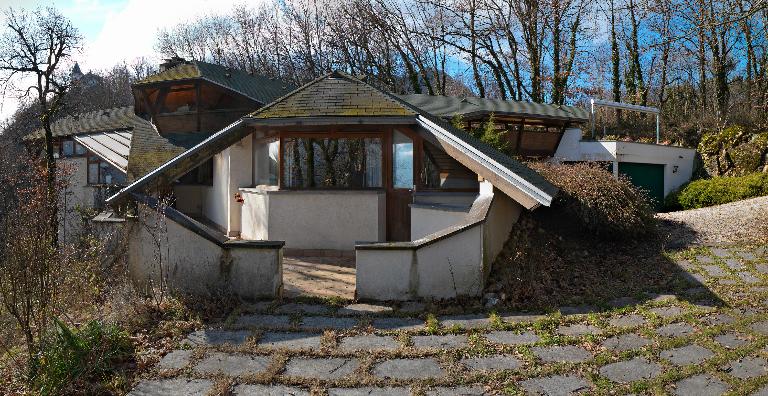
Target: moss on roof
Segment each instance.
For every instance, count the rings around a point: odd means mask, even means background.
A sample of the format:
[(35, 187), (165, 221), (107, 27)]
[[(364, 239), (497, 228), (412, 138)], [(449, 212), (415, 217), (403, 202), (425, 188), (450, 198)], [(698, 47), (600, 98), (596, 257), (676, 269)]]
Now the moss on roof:
[[(119, 130), (128, 130), (143, 125), (149, 125), (149, 122), (135, 115), (133, 106), (127, 106), (125, 107), (111, 108), (83, 113), (58, 119), (51, 124), (53, 137), (65, 137), (78, 134)], [(41, 128), (25, 136), (25, 140), (29, 140), (40, 139), (44, 137), (44, 132)]]
[(253, 75), (240, 70), (228, 68), (220, 65), (198, 61), (185, 61), (173, 67), (150, 76), (133, 84), (137, 86), (176, 81), (202, 79), (239, 93), (262, 104), (270, 103), (296, 88), (291, 84), (261, 75)]
[(466, 116), (494, 113), (498, 115), (510, 115), (528, 118), (561, 120), (575, 122), (586, 122), (590, 119), (587, 110), (576, 106), (559, 105), (519, 101), (472, 97), (436, 96), (421, 94), (412, 94), (410, 95), (400, 95), (399, 98), (417, 107), (434, 115), (447, 118), (458, 114)]
[(417, 114), (412, 110), (403, 106), (388, 95), (359, 80), (341, 73), (336, 72), (313, 81), (271, 104), (247, 116), (255, 119), (340, 116), (347, 117), (404, 116), (413, 116)]

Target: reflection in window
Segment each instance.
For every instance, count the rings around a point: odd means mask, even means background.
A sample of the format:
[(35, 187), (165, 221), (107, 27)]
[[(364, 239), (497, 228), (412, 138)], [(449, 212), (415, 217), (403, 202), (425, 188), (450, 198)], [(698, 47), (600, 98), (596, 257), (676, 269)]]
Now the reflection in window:
[(108, 163), (96, 156), (92, 155), (88, 157), (87, 179), (89, 185), (121, 185), (125, 183), (125, 174), (120, 171)]
[(382, 159), (381, 138), (285, 138), (284, 142), (283, 153), (284, 164), (283, 169), (283, 185), (288, 188), (377, 188), (382, 186)]
[(62, 147), (62, 155), (66, 157), (71, 156), (74, 154), (74, 142), (70, 140), (67, 140), (63, 142)]
[(393, 184), (395, 188), (403, 188), (412, 189), (414, 186), (413, 174), (414, 172), (413, 143), (411, 139), (399, 132), (395, 131), (393, 135)]
[(278, 184), (279, 164), (279, 141), (276, 139), (265, 141), (254, 141), (254, 156), (255, 176), (254, 185), (266, 185), (275, 186)]

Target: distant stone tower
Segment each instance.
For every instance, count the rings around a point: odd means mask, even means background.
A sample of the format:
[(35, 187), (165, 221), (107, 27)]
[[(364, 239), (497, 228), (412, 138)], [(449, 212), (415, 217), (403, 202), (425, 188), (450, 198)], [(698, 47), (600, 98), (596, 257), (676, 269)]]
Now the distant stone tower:
[(81, 79), (84, 75), (81, 70), (79, 64), (76, 62), (70, 73), (70, 78), (71, 76), (72, 81), (77, 81)]

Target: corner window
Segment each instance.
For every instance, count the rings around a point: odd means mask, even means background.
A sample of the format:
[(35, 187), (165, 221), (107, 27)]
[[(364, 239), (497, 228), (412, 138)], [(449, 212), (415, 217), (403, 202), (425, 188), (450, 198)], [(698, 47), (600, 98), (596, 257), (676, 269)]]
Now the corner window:
[(274, 139), (268, 140), (255, 140), (253, 153), (254, 173), (254, 185), (265, 185), (274, 186), (278, 185), (279, 165), (279, 140)]
[(287, 188), (326, 188), (353, 189), (382, 188), (382, 146), (380, 137), (311, 138), (307, 137), (289, 137), (283, 139), (283, 186)]
[(75, 155), (80, 156), (82, 156), (86, 154), (86, 148), (82, 145), (76, 142), (75, 143)]
[(399, 132), (395, 131), (393, 135), (393, 143), (392, 141), (393, 151), (392, 162), (393, 184), (394, 188), (409, 189), (414, 189), (414, 148), (413, 141), (405, 135)]

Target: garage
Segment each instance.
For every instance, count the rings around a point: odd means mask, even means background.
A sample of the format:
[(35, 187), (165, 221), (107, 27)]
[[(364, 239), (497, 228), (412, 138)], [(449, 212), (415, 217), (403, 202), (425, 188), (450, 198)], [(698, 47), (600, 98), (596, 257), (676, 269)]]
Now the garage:
[(663, 206), (664, 198), (664, 164), (658, 164), (639, 163), (629, 162), (620, 162), (618, 168), (619, 173), (628, 177), (634, 185), (647, 191), (650, 198), (654, 200), (654, 208), (659, 209)]

